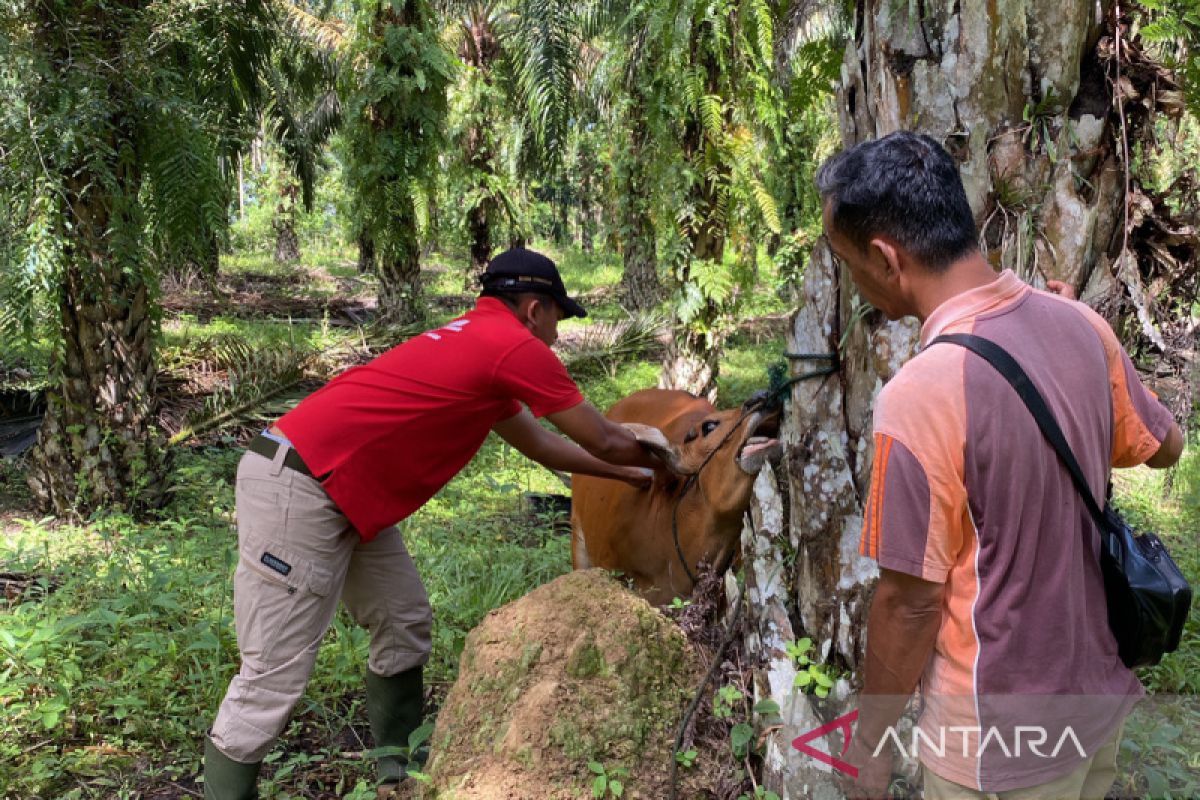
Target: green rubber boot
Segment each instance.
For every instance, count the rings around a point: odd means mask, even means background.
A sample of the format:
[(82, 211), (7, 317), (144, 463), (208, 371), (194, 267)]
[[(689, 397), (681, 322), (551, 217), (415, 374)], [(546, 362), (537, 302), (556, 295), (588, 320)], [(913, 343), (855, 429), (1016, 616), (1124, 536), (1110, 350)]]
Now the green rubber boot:
[(234, 761), (224, 754), (214, 745), (209, 737), (205, 735), (204, 780), (204, 797), (208, 800), (257, 800), (258, 796), (256, 785), (261, 763), (245, 764)]
[[(366, 708), (376, 747), (408, 747), (410, 734), (421, 725), (423, 705), (423, 666), (417, 666), (393, 676), (383, 677), (368, 670), (366, 676)], [(400, 755), (380, 756), (377, 767), (379, 788), (393, 787), (407, 775), (408, 759)], [(419, 757), (412, 760), (419, 762)]]

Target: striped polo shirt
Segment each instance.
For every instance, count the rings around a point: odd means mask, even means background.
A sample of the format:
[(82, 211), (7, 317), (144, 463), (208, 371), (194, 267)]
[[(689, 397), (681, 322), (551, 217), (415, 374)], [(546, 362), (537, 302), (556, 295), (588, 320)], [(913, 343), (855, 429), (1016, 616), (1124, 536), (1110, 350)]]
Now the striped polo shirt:
[[(943, 333), (972, 333), (996, 342), (1016, 359), (1046, 399), (1097, 498), (1104, 498), (1111, 467), (1134, 466), (1152, 457), (1171, 428), (1172, 416), (1142, 383), (1109, 325), (1086, 305), (1032, 289), (1007, 270), (993, 282), (949, 299), (921, 327), (921, 349), (880, 392), (874, 414), (874, 462), (860, 550), (886, 568), (946, 585), (943, 619), (933, 654), (922, 680), (919, 758), (926, 767), (946, 779), (981, 791), (996, 792), (1042, 784), (1073, 771), (1110, 736), (1142, 690), (1134, 674), (1123, 666), (1107, 622), (1104, 589), (1098, 561), (1099, 535), (1067, 472), (1017, 394), (987, 361), (954, 344), (925, 345)], [(1012, 754), (1015, 727), (1069, 726), (1071, 738), (1053, 730), (1035, 758), (1028, 754), (1029, 729), (1024, 753)]]

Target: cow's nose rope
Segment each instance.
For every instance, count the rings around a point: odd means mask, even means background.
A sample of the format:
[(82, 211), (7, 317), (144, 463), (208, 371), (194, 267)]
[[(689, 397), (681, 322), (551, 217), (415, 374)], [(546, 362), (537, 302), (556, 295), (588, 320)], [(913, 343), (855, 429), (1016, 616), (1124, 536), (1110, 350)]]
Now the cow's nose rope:
[(840, 359), (838, 353), (818, 354), (785, 352), (784, 356), (790, 359), (812, 361), (829, 361), (829, 366), (814, 370), (791, 378), (785, 381), (777, 381), (775, 375), (771, 375), (771, 388), (762, 396), (748, 401), (741, 415), (715, 448), (707, 455), (696, 470), (688, 476), (675, 502), (672, 513), (672, 531), (673, 541), (677, 556), (687, 575), (693, 584), (697, 583), (697, 577), (692, 571), (681, 547), (678, 528), (678, 511), (683, 499), (698, 480), (701, 472), (711, 460), (725, 445), (741, 425), (751, 414), (763, 409), (767, 409), (782, 406), (782, 396), (794, 385), (802, 381), (822, 377), (836, 373), (840, 368)]
[(692, 474), (688, 476), (675, 502), (672, 512), (672, 534), (675, 549), (680, 562), (693, 585), (697, 582), (697, 578), (691, 569), (681, 547), (678, 528), (678, 511), (683, 499), (698, 480), (701, 472), (711, 460), (725, 445), (749, 415), (757, 411), (760, 405), (756, 404), (746, 408), (715, 448), (709, 452), (700, 465)]

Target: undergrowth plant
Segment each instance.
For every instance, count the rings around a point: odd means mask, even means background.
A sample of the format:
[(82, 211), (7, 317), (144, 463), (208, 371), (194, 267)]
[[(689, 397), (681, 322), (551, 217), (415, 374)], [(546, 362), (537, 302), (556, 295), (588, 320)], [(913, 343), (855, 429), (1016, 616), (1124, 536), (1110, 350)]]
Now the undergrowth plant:
[(629, 773), (628, 769), (621, 767), (608, 767), (596, 761), (590, 761), (587, 768), (595, 776), (591, 784), (591, 797), (596, 798), (620, 798), (624, 796), (624, 785), (622, 778), (627, 777)]
[[(169, 504), (146, 522), (111, 513), (74, 527), (38, 518), (21, 505), (23, 473), (8, 464), (0, 472), (5, 517), (0, 518), (0, 572), (28, 577), (30, 589), (0, 602), (0, 798), (118, 798), (196, 792), (203, 735), (238, 664), (231, 595), (236, 553), (233, 481), (242, 447), (230, 436), (209, 447), (178, 447), (166, 487)], [(523, 494), (562, 492), (558, 479), (492, 436), (466, 468), (401, 529), (426, 585), (434, 611), (433, 651), (426, 674), (436, 696), (453, 682), (467, 634), (489, 612), (570, 569), (570, 542), (545, 519), (531, 518), (521, 505)], [(266, 798), (321, 793), (354, 798), (374, 797), (368, 744), (345, 745), (367, 735), (362, 682), (370, 636), (344, 613), (338, 613), (322, 645), (311, 680), (279, 747), (269, 755), (261, 783)], [(1118, 470), (1115, 498), (1132, 523), (1159, 532), (1190, 581), (1200, 584), (1200, 444), (1194, 434), (1182, 463), (1170, 473)], [(1124, 786), (1134, 795), (1196, 797), (1193, 737), (1200, 723), (1184, 706), (1166, 724), (1130, 727), (1121, 756)], [(318, 352), (337, 342), (314, 324), (289, 326), (260, 320), (222, 317), (206, 322), (164, 320), (163, 365), (189, 364), (190, 346), (235, 335), (253, 346), (292, 341)], [(1179, 650), (1138, 675), (1153, 694), (1193, 700), (1200, 691), (1200, 619), (1194, 612)], [(783, 343), (737, 339), (722, 368), (722, 406), (735, 405), (766, 384), (765, 365), (778, 359)], [(714, 695), (714, 712), (734, 723), (729, 748), (751, 761), (757, 751), (751, 717), (767, 728), (778, 721), (779, 707), (764, 702), (751, 709), (743, 689), (725, 686)], [(658, 365), (634, 360), (580, 380), (585, 396), (600, 408), (657, 381)], [(829, 688), (820, 679), (837, 677), (815, 661), (813, 644), (802, 639), (788, 648), (810, 691)], [(604, 768), (606, 797), (625, 790), (621, 767)], [(687, 750), (674, 754), (683, 768), (705, 769)], [(760, 788), (744, 800), (770, 800), (775, 795)]]

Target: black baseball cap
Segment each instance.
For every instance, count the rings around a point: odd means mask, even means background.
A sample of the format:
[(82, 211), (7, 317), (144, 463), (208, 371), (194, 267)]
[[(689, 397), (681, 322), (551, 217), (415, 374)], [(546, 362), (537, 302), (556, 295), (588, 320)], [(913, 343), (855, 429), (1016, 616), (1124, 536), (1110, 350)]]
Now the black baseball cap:
[(567, 317), (586, 317), (587, 313), (577, 301), (569, 297), (555, 263), (547, 257), (534, 251), (522, 248), (513, 248), (498, 255), (489, 262), (482, 277), (483, 294), (503, 294), (533, 292), (547, 295), (554, 299), (563, 310)]

